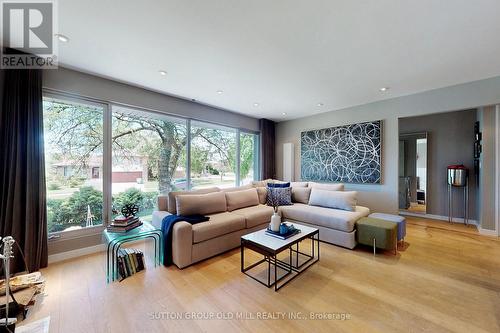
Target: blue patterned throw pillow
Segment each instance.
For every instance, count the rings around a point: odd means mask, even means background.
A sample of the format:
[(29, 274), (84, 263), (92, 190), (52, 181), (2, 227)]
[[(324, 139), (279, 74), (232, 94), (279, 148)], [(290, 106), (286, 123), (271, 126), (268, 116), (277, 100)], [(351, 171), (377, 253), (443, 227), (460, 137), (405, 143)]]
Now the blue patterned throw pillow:
[(291, 199), (292, 191), (291, 187), (268, 187), (267, 196), (267, 205), (269, 206), (273, 206), (273, 203), (278, 206), (292, 205), (292, 203)]

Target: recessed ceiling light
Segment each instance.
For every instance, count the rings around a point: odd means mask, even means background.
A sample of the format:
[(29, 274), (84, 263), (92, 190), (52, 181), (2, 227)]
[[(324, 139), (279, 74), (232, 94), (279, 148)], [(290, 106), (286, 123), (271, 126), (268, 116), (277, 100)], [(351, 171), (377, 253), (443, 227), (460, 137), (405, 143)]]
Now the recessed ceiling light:
[(159, 73), (160, 75), (165, 76), (167, 75), (167, 72), (163, 70), (160, 70)]
[(282, 112), (282, 115), (285, 116), (288, 114), (286, 112)]
[(257, 107), (261, 104), (257, 103), (254, 103), (253, 106), (255, 107)]
[(69, 37), (66, 36), (61, 34), (55, 34), (55, 37), (57, 37), (59, 41), (66, 43), (69, 42)]
[(379, 89), (381, 92), (385, 92), (389, 90), (391, 88), (387, 87), (383, 87)]
[(223, 90), (217, 90), (216, 93), (218, 94), (222, 94), (223, 92)]
[(318, 103), (317, 106), (319, 107), (321, 107), (325, 104), (321, 103)]

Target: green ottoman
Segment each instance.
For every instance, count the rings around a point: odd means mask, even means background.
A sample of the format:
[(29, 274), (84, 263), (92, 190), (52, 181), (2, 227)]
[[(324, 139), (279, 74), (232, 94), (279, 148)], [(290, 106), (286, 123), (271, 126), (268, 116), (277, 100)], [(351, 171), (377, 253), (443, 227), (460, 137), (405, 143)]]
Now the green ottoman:
[(364, 217), (357, 221), (357, 242), (364, 245), (373, 246), (373, 253), (376, 254), (376, 248), (380, 248), (388, 250), (394, 250), (395, 254), (397, 254), (397, 245), (398, 225), (397, 223), (380, 219), (368, 217)]

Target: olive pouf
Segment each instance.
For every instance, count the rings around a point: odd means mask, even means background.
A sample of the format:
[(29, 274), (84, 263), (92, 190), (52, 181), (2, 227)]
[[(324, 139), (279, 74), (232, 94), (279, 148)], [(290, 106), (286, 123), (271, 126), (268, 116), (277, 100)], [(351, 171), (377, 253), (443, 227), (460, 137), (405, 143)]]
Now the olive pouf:
[(389, 214), (381, 213), (373, 213), (368, 216), (369, 217), (370, 217), (384, 220), (394, 222), (398, 224), (398, 236), (397, 240), (400, 241), (404, 240), (404, 239), (406, 235), (406, 221), (405, 217), (398, 215)]
[(374, 255), (376, 252), (376, 248), (381, 248), (387, 250), (394, 250), (396, 255), (397, 251), (398, 223), (371, 217), (364, 217), (357, 221), (356, 226), (357, 224), (357, 242), (364, 245), (372, 246)]

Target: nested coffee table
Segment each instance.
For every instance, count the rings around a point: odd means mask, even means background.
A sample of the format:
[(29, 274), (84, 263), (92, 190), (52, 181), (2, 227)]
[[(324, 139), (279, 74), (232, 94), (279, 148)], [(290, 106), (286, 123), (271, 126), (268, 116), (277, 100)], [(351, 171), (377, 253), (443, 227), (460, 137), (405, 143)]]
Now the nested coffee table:
[(163, 234), (161, 229), (158, 229), (148, 222), (143, 221), (142, 225), (125, 233), (114, 233), (104, 230), (104, 238), (107, 243), (107, 264), (106, 275), (108, 284), (118, 278), (118, 255), (120, 247), (125, 243), (150, 238), (154, 239), (154, 262), (155, 266), (163, 264)]
[[(241, 272), (269, 288), (273, 286), (276, 292), (319, 260), (320, 255), (319, 242), (319, 229), (293, 223), (295, 227), (301, 230), (301, 232), (285, 240), (280, 239), (266, 234), (265, 229), (241, 236)], [(246, 267), (245, 266), (245, 248), (250, 249), (264, 256), (264, 258)], [(263, 281), (255, 276), (249, 274), (249, 271), (258, 266), (267, 263), (267, 281)], [(299, 247), (300, 243), (309, 238), (311, 242), (310, 253), (303, 252)], [(280, 253), (288, 251), (288, 258), (277, 259), (277, 257)], [(274, 277), (272, 280), (271, 271), (274, 270)], [(278, 275), (278, 268), (282, 272)]]

